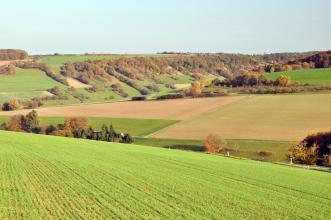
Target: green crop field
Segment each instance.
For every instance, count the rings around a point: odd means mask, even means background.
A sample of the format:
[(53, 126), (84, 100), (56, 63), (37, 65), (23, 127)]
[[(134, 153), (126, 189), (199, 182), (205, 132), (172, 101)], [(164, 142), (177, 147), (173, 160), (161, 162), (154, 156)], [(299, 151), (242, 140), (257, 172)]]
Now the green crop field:
[(331, 129), (331, 119), (330, 115), (331, 109), (331, 94), (299, 94), (295, 95), (253, 95), (210, 112), (207, 112), (191, 119), (180, 122), (153, 135), (154, 138), (177, 139), (205, 139), (209, 133), (217, 133), (226, 139), (245, 139), (268, 140), (281, 140), (296, 141), (301, 140), (310, 133), (321, 131), (327, 131)]
[(236, 159), (199, 153), (131, 145), (127, 145), (20, 133), (5, 132), (0, 131), (0, 189), (1, 219), (330, 219), (331, 188), (329, 184), (331, 180), (330, 173), (253, 161)]
[(283, 74), (284, 75), (290, 76), (292, 80), (292, 82), (298, 81), (302, 83), (307, 83), (315, 85), (331, 85), (331, 68), (325, 68), (321, 69), (308, 69), (292, 71), (284, 72), (280, 72), (267, 74), (267, 77), (272, 80), (274, 80)]
[[(136, 119), (114, 118), (106, 118), (92, 117), (88, 119), (95, 130), (101, 129), (103, 124), (109, 125), (113, 125), (116, 131), (125, 133), (129, 133), (134, 136), (144, 136), (155, 132), (166, 127), (178, 122), (179, 121), (173, 120), (149, 119)], [(65, 117), (40, 117), (40, 121), (43, 126), (46, 126), (51, 124), (56, 125), (65, 121)], [(9, 122), (9, 116), (0, 116), (0, 123)]]

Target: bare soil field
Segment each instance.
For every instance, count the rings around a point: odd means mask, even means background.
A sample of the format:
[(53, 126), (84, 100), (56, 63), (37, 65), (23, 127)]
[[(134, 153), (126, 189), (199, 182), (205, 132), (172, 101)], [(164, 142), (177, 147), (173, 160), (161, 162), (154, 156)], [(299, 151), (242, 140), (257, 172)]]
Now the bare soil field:
[(331, 94), (302, 94), (300, 95), (257, 95), (248, 97), (230, 105), (202, 114), (188, 120), (185, 120), (174, 125), (159, 131), (152, 136), (156, 138), (185, 139), (205, 139), (208, 134), (213, 133), (219, 133), (223, 138), (230, 139), (246, 139), (296, 141), (301, 140), (310, 133), (321, 131), (327, 131), (331, 129), (331, 119), (330, 115), (331, 111)]
[[(99, 104), (81, 105), (58, 107), (41, 108), (37, 110), (40, 116), (69, 116), (102, 117), (125, 118), (159, 119), (163, 119), (186, 120), (194, 117), (198, 115), (212, 110), (237, 101), (243, 98), (243, 96), (234, 96), (232, 97), (202, 98), (198, 99), (184, 99), (160, 101), (140, 101), (135, 102), (131, 101), (125, 102), (119, 102)], [(0, 115), (6, 115), (25, 114), (31, 110), (26, 109), (22, 110), (7, 112), (0, 112)]]
[(73, 78), (69, 77), (66, 78), (66, 79), (69, 85), (70, 86), (74, 88), (88, 88), (92, 86), (83, 83)]
[(191, 87), (191, 84), (190, 83), (187, 83), (183, 84), (174, 84), (174, 87), (177, 89), (185, 89)]

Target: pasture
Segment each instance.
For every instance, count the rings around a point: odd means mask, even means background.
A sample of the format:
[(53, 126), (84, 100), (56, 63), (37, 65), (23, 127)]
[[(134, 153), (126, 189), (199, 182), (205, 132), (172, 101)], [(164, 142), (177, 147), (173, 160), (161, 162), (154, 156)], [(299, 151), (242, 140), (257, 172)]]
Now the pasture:
[(14, 75), (0, 75), (0, 92), (23, 92), (40, 91), (44, 91), (51, 88), (55, 86), (63, 87), (63, 85), (57, 82), (50, 78), (44, 73), (39, 70), (33, 69), (24, 69), (16, 68), (16, 74)]
[(4, 102), (13, 99), (29, 99), (35, 97), (42, 97), (51, 95), (45, 91), (55, 86), (64, 87), (64, 86), (50, 78), (42, 72), (38, 70), (32, 69), (24, 69), (16, 68), (16, 75), (0, 75), (0, 102)]
[(151, 136), (155, 138), (178, 139), (205, 139), (208, 134), (213, 133), (219, 133), (224, 139), (245, 139), (268, 140), (276, 140), (297, 141), (302, 139), (307, 135), (313, 132), (322, 131), (327, 131), (331, 129), (331, 119), (330, 115), (331, 109), (331, 94), (299, 94), (295, 95), (253, 95), (230, 104), (199, 115), (193, 118), (186, 120), (164, 129)]
[(0, 183), (1, 193), (0, 202), (1, 206), (0, 219), (131, 219), (135, 218), (144, 219), (331, 219), (329, 208), (331, 202), (330, 173), (296, 168), (281, 165), (229, 158), (213, 155), (132, 145), (129, 145), (19, 133), (6, 132), (0, 131), (0, 138)]
[(297, 81), (302, 83), (306, 83), (314, 85), (331, 85), (331, 68), (325, 68), (321, 69), (307, 69), (284, 72), (281, 72), (266, 74), (267, 78), (274, 80), (276, 79), (281, 75), (291, 76), (292, 82), (296, 82)]

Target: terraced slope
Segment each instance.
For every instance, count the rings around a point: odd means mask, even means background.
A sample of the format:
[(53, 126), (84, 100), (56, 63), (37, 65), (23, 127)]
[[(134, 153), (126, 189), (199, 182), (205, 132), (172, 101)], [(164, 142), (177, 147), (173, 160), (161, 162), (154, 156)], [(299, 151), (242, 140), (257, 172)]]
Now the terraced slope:
[(294, 168), (278, 165), (245, 160), (241, 160), (204, 154), (139, 146), (105, 143), (74, 139), (5, 132), (0, 132), (0, 189), (1, 219), (331, 219), (329, 209), (331, 201), (330, 173)]

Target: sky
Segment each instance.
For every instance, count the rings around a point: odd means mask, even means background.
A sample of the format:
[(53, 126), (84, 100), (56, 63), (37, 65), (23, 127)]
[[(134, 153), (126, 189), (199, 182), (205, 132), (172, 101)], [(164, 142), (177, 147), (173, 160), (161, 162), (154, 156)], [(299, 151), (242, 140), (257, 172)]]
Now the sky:
[(221, 52), (255, 54), (278, 52), (294, 52), (324, 50), (331, 49), (331, 0), (138, 0), (22, 0), (1, 1), (0, 26), (0, 48), (14, 48), (25, 49), (31, 54), (70, 53), (154, 53), (164, 51), (191, 52)]

